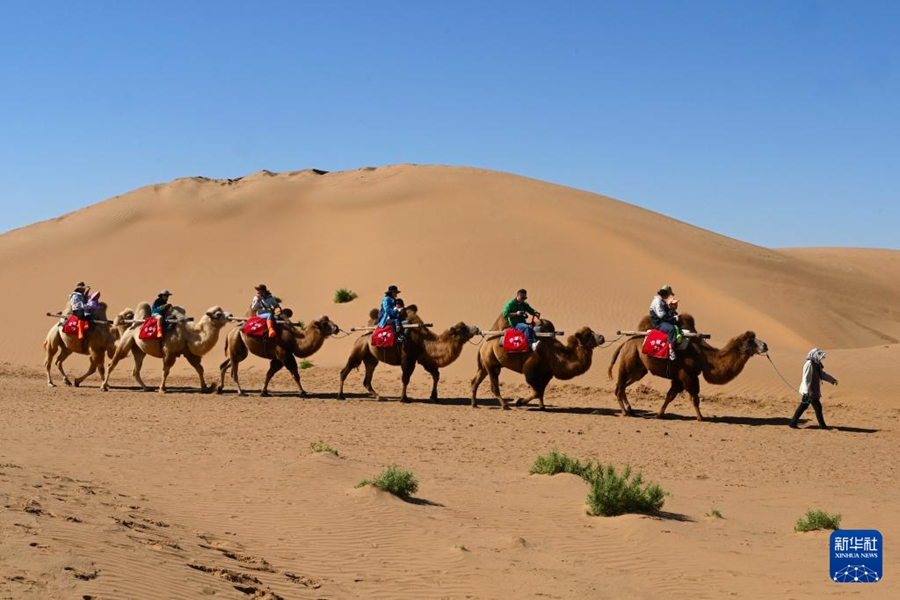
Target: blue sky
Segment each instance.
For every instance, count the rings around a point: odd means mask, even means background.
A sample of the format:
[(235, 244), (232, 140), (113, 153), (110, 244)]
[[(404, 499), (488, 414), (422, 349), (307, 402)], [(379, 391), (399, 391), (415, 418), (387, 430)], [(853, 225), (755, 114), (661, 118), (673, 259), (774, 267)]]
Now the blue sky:
[(518, 2), (341, 2), (184, 2), (99, 0), (92, 2), (7, 2), (0, 28), (0, 232), (61, 214), (141, 186), (184, 176), (236, 177), (259, 170), (344, 169), (399, 163), (467, 165), (507, 171), (609, 195), (739, 239), (766, 246), (852, 246), (900, 248), (900, 2), (798, 1)]

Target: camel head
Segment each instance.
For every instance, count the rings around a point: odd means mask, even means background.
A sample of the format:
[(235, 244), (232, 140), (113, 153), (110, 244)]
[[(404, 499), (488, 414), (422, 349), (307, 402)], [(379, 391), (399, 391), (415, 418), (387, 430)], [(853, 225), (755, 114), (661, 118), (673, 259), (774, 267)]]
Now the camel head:
[(449, 331), (451, 336), (464, 341), (468, 341), (477, 335), (481, 335), (481, 330), (476, 326), (467, 326), (464, 322), (460, 322), (451, 327)]
[(740, 344), (739, 348), (741, 353), (752, 356), (758, 354), (765, 354), (768, 350), (767, 344), (763, 341), (758, 339), (753, 331), (748, 331), (740, 336)]
[(232, 315), (226, 312), (219, 306), (213, 306), (206, 311), (204, 317), (208, 318), (216, 325), (220, 327), (228, 323)]
[(314, 328), (322, 333), (325, 337), (337, 334), (340, 330), (339, 326), (332, 321), (328, 316), (323, 316), (310, 322), (308, 328)]
[(578, 344), (588, 349), (592, 349), (598, 347), (604, 343), (605, 339), (603, 335), (594, 331), (588, 327), (581, 327), (573, 336)]

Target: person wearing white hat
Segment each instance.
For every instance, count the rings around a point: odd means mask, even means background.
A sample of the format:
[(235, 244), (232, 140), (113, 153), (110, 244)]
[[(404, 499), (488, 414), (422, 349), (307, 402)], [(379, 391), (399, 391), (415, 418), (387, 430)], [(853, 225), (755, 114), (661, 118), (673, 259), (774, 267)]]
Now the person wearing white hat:
[(801, 395), (801, 401), (796, 410), (788, 427), (797, 429), (800, 418), (810, 404), (813, 406), (820, 429), (829, 429), (825, 422), (821, 402), (821, 379), (837, 386), (838, 380), (825, 371), (822, 362), (826, 356), (825, 352), (818, 348), (813, 348), (808, 354), (803, 369), (802, 379), (798, 391)]

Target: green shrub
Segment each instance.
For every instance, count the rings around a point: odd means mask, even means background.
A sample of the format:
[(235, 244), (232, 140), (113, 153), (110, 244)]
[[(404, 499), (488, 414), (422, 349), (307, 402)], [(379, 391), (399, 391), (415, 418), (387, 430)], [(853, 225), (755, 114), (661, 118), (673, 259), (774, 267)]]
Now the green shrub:
[(314, 452), (321, 453), (323, 452), (332, 454), (335, 456), (339, 456), (338, 451), (329, 445), (321, 440), (310, 444), (310, 447)]
[(578, 460), (560, 453), (555, 450), (551, 450), (547, 455), (539, 455), (530, 469), (529, 474), (537, 474), (554, 475), (560, 473), (568, 473), (576, 475), (584, 479), (589, 482), (593, 479), (598, 467), (591, 461), (583, 464)]
[(345, 288), (340, 288), (335, 292), (334, 297), (334, 303), (345, 303), (350, 302), (358, 297), (357, 293)]
[(598, 468), (596, 477), (592, 480), (587, 499), (589, 509), (588, 513), (592, 515), (613, 516), (629, 513), (642, 513), (651, 514), (659, 512), (664, 503), (664, 497), (668, 494), (653, 482), (642, 487), (643, 479), (641, 471), (631, 478), (632, 470), (629, 464), (621, 475), (617, 473), (614, 466), (609, 465), (604, 469)]
[(373, 485), (396, 496), (406, 499), (418, 490), (418, 483), (411, 472), (399, 469), (396, 465), (391, 465), (386, 468), (378, 477), (372, 480), (364, 480), (357, 484), (357, 488), (369, 485)]
[(831, 515), (824, 511), (809, 509), (804, 517), (799, 518), (794, 526), (794, 530), (798, 532), (804, 532), (827, 529), (836, 530), (840, 528), (841, 516), (840, 514)]
[(663, 505), (667, 493), (654, 483), (643, 485), (643, 478), (640, 472), (632, 478), (632, 469), (630, 465), (626, 466), (623, 474), (618, 474), (612, 465), (605, 466), (591, 461), (583, 462), (553, 450), (546, 455), (539, 455), (530, 469), (530, 474), (541, 474), (554, 475), (558, 473), (569, 473), (577, 475), (589, 483), (590, 487), (586, 501), (589, 507), (588, 513), (595, 516), (612, 516), (630, 513), (640, 513), (653, 514), (659, 512)]
[(719, 510), (713, 508), (710, 512), (706, 514), (706, 516), (719, 519), (723, 519), (724, 518), (722, 514)]
[(304, 359), (298, 363), (299, 370), (300, 368), (301, 370), (310, 368), (314, 366), (314, 363), (308, 360)]

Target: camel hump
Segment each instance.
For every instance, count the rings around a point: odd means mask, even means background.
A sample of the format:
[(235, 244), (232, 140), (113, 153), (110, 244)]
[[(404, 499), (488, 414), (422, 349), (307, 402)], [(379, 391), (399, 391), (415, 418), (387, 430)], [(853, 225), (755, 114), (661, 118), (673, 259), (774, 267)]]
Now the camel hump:
[(375, 320), (373, 319), (377, 319), (380, 311), (380, 309), (376, 308), (374, 308), (370, 310), (369, 314), (369, 318)]

